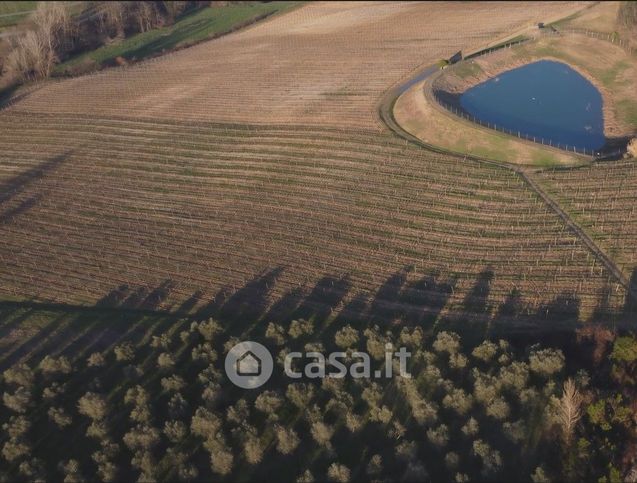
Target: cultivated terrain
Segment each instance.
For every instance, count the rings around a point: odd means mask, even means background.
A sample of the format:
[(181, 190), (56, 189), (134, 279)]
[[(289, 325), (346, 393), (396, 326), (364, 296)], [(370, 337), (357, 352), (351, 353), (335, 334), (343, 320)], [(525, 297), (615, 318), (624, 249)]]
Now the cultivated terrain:
[[(526, 169), (513, 151), (499, 159), (479, 149), (459, 156), (440, 149), (441, 139), (418, 140), (398, 126), (391, 115), (397, 89), (424, 69), (462, 50), (470, 53), (512, 38), (540, 22), (564, 21), (613, 28), (619, 7), (582, 2), (307, 2), (224, 36), (155, 58), (76, 77), (27, 83), (0, 106), (0, 126), (0, 481), (81, 480), (128, 481), (365, 481), (633, 481), (637, 476), (637, 341), (632, 334), (637, 310), (636, 165), (632, 158), (569, 169)], [(282, 359), (291, 351), (367, 351), (375, 367), (383, 367), (387, 343), (410, 349), (412, 378), (291, 380), (281, 376)], [(276, 375), (259, 390), (248, 391), (232, 386), (222, 368), (226, 352), (241, 339), (267, 344), (275, 360)], [(82, 56), (104, 59), (140, 40), (134, 36)], [(196, 30), (192, 16), (181, 20)], [(163, 30), (170, 39), (178, 29)]]

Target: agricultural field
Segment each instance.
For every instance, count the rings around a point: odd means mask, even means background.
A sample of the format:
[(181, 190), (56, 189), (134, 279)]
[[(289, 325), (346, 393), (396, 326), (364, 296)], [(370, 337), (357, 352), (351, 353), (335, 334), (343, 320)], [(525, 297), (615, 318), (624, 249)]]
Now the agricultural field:
[[(512, 172), (424, 152), (394, 137), (360, 130), (171, 122), (123, 118), (91, 118), (66, 115), (45, 116), (14, 112), (1, 126), (3, 181), (8, 188), (3, 204), (3, 293), (12, 298), (92, 305), (125, 284), (131, 292), (163, 292), (156, 302), (160, 308), (176, 308), (197, 293), (199, 305), (211, 302), (218, 292), (227, 296), (250, 284), (264, 290), (278, 297), (320, 290), (334, 291), (331, 310), (339, 310), (351, 300), (372, 300), (378, 291), (395, 297), (406, 283), (423, 286), (421, 297), (434, 299), (434, 310), (463, 311), (475, 289), (479, 316), (489, 318), (514, 289), (520, 292), (525, 311), (535, 311), (561, 297), (573, 297), (571, 309), (588, 319), (609, 290), (611, 307), (623, 302), (624, 293), (543, 202)], [(403, 310), (424, 310), (407, 304)]]
[(637, 193), (635, 189), (635, 181), (637, 177), (637, 167), (633, 161), (621, 161), (623, 162), (603, 163), (591, 167), (568, 171), (544, 171), (540, 176), (545, 187), (572, 215), (614, 258), (627, 276), (631, 276), (637, 281), (637, 230), (634, 225)]
[(381, 3), (362, 4), (328, 2), (314, 3), (215, 41), (215, 49), (203, 44), (145, 63), (46, 85), (12, 108), (23, 111), (102, 115), (107, 116), (129, 115), (155, 118), (262, 124), (304, 124), (383, 129), (375, 110), (383, 92), (422, 65), (433, 63), (460, 49), (484, 43), (510, 30), (529, 25), (546, 16), (569, 13), (583, 7), (585, 3), (543, 2), (508, 5), (504, 12), (495, 4), (470, 4), (462, 9), (450, 9), (443, 3), (432, 3), (425, 8), (414, 3), (405, 3), (398, 6)]
[[(9, 92), (0, 114), (0, 481), (512, 481), (637, 481), (637, 339), (634, 325), (637, 309), (636, 166), (632, 158), (567, 169), (545, 168), (559, 163), (536, 152), (532, 169), (503, 143), (501, 157), (475, 149), (462, 156), (443, 150), (439, 139), (419, 140), (395, 127), (393, 96), (420, 71), (461, 50), (474, 52), (516, 36), (541, 22), (595, 18), (596, 3), (556, 2), (275, 2), (203, 6), (168, 25), (135, 34), (69, 60), (71, 64), (91, 58), (105, 67), (118, 55), (132, 62), (87, 75), (29, 81)], [(289, 377), (288, 355), (340, 352), (349, 364), (363, 351), (371, 367), (364, 378)], [(229, 376), (228, 356), (243, 341), (260, 341), (271, 353), (274, 375), (259, 388), (244, 389)], [(199, 41), (253, 18), (254, 9), (273, 15), (209, 41)], [(409, 349), (408, 378), (397, 360), (386, 359), (398, 347)], [(198, 44), (139, 62), (131, 61), (181, 45), (185, 38)], [(379, 371), (400, 368), (400, 377), (382, 378)]]

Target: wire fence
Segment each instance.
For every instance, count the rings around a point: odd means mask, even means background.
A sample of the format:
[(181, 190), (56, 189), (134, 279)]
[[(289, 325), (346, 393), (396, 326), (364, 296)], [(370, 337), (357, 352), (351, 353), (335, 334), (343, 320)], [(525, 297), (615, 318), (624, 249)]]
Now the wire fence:
[(433, 95), (437, 103), (443, 108), (457, 116), (490, 129), (543, 145), (595, 158), (607, 158), (622, 155), (623, 149), (607, 149), (595, 150), (582, 148), (564, 143), (560, 143), (551, 139), (527, 134), (519, 130), (514, 130), (477, 118), (464, 110), (444, 101), (440, 95), (434, 90)]
[(619, 46), (631, 55), (637, 55), (637, 48), (631, 46), (631, 44), (625, 40), (620, 38), (617, 33), (603, 33), (585, 29), (570, 28), (566, 29), (547, 29), (546, 34), (553, 35), (573, 34), (578, 35), (583, 35), (600, 40), (609, 42)]
[[(598, 159), (603, 159), (621, 156), (625, 150), (617, 147), (598, 149), (600, 150), (587, 149), (555, 141), (549, 138), (531, 135), (518, 130), (510, 129), (475, 117), (457, 105), (446, 102), (436, 89), (434, 80), (432, 87), (432, 93), (435, 100), (441, 107), (457, 116), (490, 129), (546, 146)], [(547, 28), (543, 31), (543, 35), (580, 34), (607, 41), (619, 45), (632, 55), (637, 54), (637, 49), (631, 48), (627, 42), (618, 38), (615, 34), (606, 34), (580, 29), (565, 29), (558, 31), (551, 28)], [(533, 38), (525, 38), (496, 46), (474, 53), (447, 67), (453, 70), (478, 57), (486, 56), (498, 51), (533, 41)]]

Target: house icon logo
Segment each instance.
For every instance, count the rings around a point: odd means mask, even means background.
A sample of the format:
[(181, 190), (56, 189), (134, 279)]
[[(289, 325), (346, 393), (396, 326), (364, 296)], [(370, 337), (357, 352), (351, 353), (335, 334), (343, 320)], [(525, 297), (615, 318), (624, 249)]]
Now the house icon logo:
[(262, 361), (251, 351), (249, 350), (236, 360), (236, 371), (238, 375), (243, 376), (259, 376), (261, 373), (261, 369)]
[(232, 383), (239, 387), (246, 389), (251, 389), (259, 387), (268, 381), (273, 371), (273, 360), (269, 351), (263, 345), (253, 341), (245, 341), (237, 344), (228, 351), (225, 360), (225, 368), (226, 374)]

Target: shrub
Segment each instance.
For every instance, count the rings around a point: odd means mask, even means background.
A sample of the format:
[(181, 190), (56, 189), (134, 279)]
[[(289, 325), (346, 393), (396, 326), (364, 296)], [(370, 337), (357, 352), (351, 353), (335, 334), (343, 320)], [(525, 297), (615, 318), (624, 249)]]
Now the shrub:
[(103, 367), (105, 364), (105, 358), (103, 354), (98, 352), (96, 352), (91, 354), (87, 360), (87, 366), (90, 367)]
[(549, 349), (534, 349), (529, 356), (529, 366), (532, 371), (545, 376), (550, 376), (562, 370), (564, 366), (565, 359), (563, 353), (559, 350), (547, 348)]
[(117, 361), (128, 362), (132, 361), (135, 354), (133, 346), (130, 343), (126, 342), (116, 346), (114, 349), (115, 356)]
[(293, 453), (300, 443), (300, 439), (294, 430), (290, 428), (286, 428), (278, 424), (275, 428), (275, 432), (277, 440), (277, 449), (281, 454), (286, 455)]
[(457, 333), (443, 331), (438, 333), (436, 339), (433, 344), (433, 349), (440, 353), (442, 352), (446, 352), (449, 354), (455, 354), (459, 350), (460, 346), (460, 338)]
[(247, 462), (254, 465), (259, 463), (262, 461), (264, 452), (262, 443), (258, 437), (254, 435), (250, 435), (245, 439), (243, 448), (244, 450), (244, 455)]
[(40, 362), (39, 367), (44, 374), (52, 374), (59, 373), (66, 374), (70, 373), (72, 369), (70, 363), (67, 358), (63, 356), (55, 358), (48, 355)]
[(159, 431), (155, 428), (148, 425), (137, 425), (124, 435), (123, 441), (130, 450), (141, 450), (148, 451), (159, 443), (160, 439)]
[(166, 421), (163, 429), (163, 433), (165, 434), (169, 441), (176, 444), (183, 440), (187, 435), (187, 428), (185, 424), (181, 421), (174, 421)]
[(30, 367), (26, 364), (22, 363), (14, 366), (4, 371), (3, 376), (6, 383), (10, 384), (14, 384), (28, 388), (33, 384), (34, 378), (34, 374)]
[(15, 439), (19, 438), (23, 436), (28, 432), (31, 427), (31, 424), (27, 418), (23, 416), (16, 416), (12, 415), (7, 423), (3, 423), (2, 428), (4, 429), (11, 439)]
[(21, 440), (15, 439), (10, 439), (3, 445), (2, 452), (3, 457), (8, 461), (12, 462), (20, 458), (29, 454), (31, 449), (27, 443)]
[(82, 414), (90, 418), (95, 421), (100, 421), (106, 416), (107, 408), (106, 402), (102, 396), (95, 393), (89, 392), (82, 396), (78, 402), (78, 411)]
[(164, 352), (159, 355), (157, 361), (157, 366), (161, 369), (167, 370), (168, 369), (172, 368), (175, 364), (175, 362), (171, 354)]
[(55, 423), (58, 427), (63, 428), (71, 425), (72, 421), (71, 417), (67, 414), (63, 408), (59, 408), (51, 407), (48, 412), (49, 419)]
[(313, 331), (313, 325), (311, 321), (303, 320), (293, 320), (290, 325), (290, 327), (288, 330), (288, 335), (294, 339), (296, 339), (305, 335), (311, 335)]
[(271, 322), (268, 325), (266, 331), (266, 337), (275, 343), (276, 345), (281, 346), (285, 344), (285, 332), (282, 326)]
[(351, 474), (349, 469), (344, 465), (336, 463), (333, 463), (329, 466), (327, 474), (330, 481), (342, 483), (346, 483), (350, 481)]
[(191, 423), (191, 429), (192, 433), (206, 439), (214, 438), (221, 426), (221, 422), (217, 416), (204, 407), (199, 407), (192, 418)]
[(31, 402), (31, 391), (21, 386), (16, 389), (15, 393), (9, 393), (5, 392), (3, 395), (3, 401), (5, 406), (10, 409), (16, 412), (21, 414), (26, 412)]
[(314, 440), (321, 446), (327, 448), (331, 447), (330, 441), (332, 437), (334, 432), (333, 428), (322, 422), (314, 422), (311, 427), (311, 434)]
[(471, 408), (473, 404), (473, 398), (461, 389), (452, 389), (452, 391), (444, 397), (442, 402), (443, 406), (447, 408), (452, 409), (459, 414), (462, 415), (466, 414)]
[(449, 440), (449, 434), (448, 427), (442, 423), (441, 425), (434, 429), (430, 429), (426, 432), (428, 440), (435, 446), (440, 448), (445, 447)]
[(335, 342), (338, 347), (343, 349), (354, 348), (358, 344), (359, 340), (359, 332), (355, 329), (349, 325), (346, 326), (337, 331), (335, 335)]
[(497, 352), (497, 345), (490, 341), (484, 341), (472, 351), (472, 355), (476, 358), (481, 360), (484, 362), (488, 362), (494, 357)]
[(182, 377), (175, 375), (170, 376), (161, 379), (161, 385), (163, 390), (167, 392), (177, 392), (183, 389), (186, 384)]
[(276, 413), (283, 404), (283, 399), (274, 391), (264, 391), (256, 398), (255, 403), (255, 408), (260, 411), (271, 417), (276, 415)]

